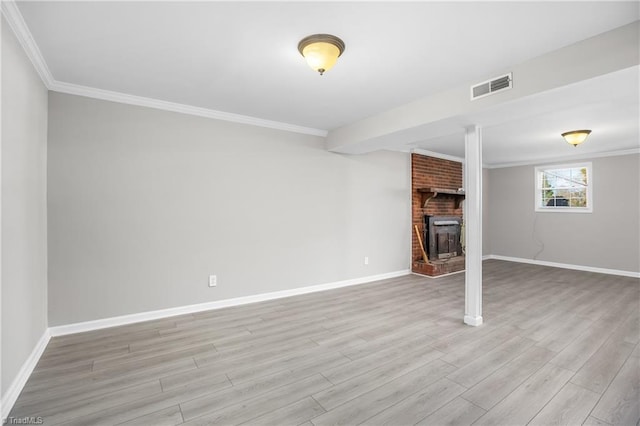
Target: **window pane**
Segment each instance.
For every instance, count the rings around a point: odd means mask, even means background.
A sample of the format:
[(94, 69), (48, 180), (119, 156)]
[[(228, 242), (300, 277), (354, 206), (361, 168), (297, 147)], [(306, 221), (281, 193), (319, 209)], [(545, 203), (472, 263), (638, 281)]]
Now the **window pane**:
[(582, 187), (586, 187), (587, 183), (587, 169), (585, 168), (578, 168), (574, 177), (574, 180), (579, 183)]
[(556, 179), (555, 175), (552, 174), (544, 171), (543, 176), (543, 183), (542, 188), (552, 188), (556, 186)]
[(561, 168), (536, 168), (537, 172), (537, 183), (539, 203), (538, 207), (565, 210), (573, 208), (590, 208), (590, 201), (587, 196), (590, 183), (588, 174), (590, 165), (577, 165)]
[(586, 207), (586, 198), (572, 198), (571, 201), (570, 206), (573, 207)]
[(550, 207), (568, 207), (569, 205), (569, 201), (566, 197), (557, 196), (555, 197), (547, 200), (545, 206)]

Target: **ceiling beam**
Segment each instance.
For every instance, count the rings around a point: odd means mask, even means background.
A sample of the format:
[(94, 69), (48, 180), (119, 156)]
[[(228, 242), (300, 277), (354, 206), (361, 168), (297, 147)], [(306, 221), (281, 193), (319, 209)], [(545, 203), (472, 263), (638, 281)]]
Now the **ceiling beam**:
[(493, 76), (513, 72), (513, 88), (474, 101), (470, 101), (470, 86), (476, 82), (450, 89), (330, 131), (327, 137), (327, 149), (334, 152), (357, 154), (383, 149), (395, 149), (426, 139), (461, 132), (467, 125), (475, 124), (484, 125), (476, 119), (481, 113), (497, 106), (582, 81), (636, 66), (640, 63), (639, 44), (640, 20), (535, 58), (497, 73)]

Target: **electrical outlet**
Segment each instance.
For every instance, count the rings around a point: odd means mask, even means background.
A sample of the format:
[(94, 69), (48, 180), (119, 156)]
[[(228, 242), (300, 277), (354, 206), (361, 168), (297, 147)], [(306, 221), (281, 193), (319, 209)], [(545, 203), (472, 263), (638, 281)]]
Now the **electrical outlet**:
[(209, 287), (216, 287), (217, 285), (217, 276), (215, 275), (210, 275), (209, 278)]
[(368, 265), (369, 264), (369, 260), (368, 256), (365, 256), (364, 259), (364, 265)]

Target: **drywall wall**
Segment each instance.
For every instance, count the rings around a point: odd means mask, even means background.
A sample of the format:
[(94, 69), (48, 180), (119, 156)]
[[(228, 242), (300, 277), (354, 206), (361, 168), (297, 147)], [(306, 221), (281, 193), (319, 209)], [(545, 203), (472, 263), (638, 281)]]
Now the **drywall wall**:
[(3, 398), (47, 328), (47, 261), (46, 194), (47, 106), (47, 90), (6, 22), (2, 17), (2, 74), (1, 189), (1, 234), (2, 252), (1, 261), (2, 309), (1, 313), (2, 335), (2, 392)]
[(634, 272), (640, 272), (640, 205), (638, 183), (640, 179), (640, 155), (630, 155), (578, 160), (592, 162), (593, 213), (580, 213), (534, 212), (534, 165), (489, 170), (489, 213), (485, 218), (489, 223), (490, 254)]
[[(55, 93), (49, 95), (49, 162), (48, 173), (49, 229), (49, 319), (52, 326), (314, 285), (408, 269), (410, 256), (410, 187), (408, 154), (383, 151), (360, 156), (347, 156), (326, 152), (322, 138)], [(208, 287), (208, 275), (217, 274), (218, 286)], [(369, 265), (364, 265), (364, 256), (369, 256)]]

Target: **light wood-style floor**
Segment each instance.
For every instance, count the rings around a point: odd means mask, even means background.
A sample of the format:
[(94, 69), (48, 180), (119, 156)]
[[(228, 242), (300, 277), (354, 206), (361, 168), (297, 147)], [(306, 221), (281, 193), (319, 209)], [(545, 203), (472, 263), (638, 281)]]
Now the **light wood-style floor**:
[(484, 293), (484, 325), (476, 328), (463, 325), (464, 273), (432, 280), (414, 275), (346, 288), (80, 334), (53, 338), (12, 411), (12, 417), (41, 416), (46, 424), (94, 425), (133, 424), (139, 425), (212, 424), (288, 425), (379, 424), (406, 425), (552, 425), (636, 425), (640, 417), (640, 281), (636, 279), (497, 261), (485, 261)]

